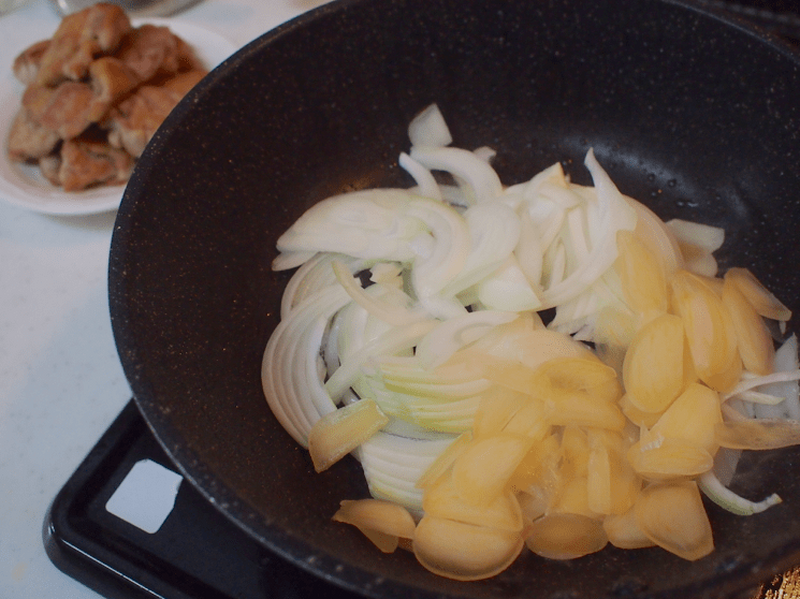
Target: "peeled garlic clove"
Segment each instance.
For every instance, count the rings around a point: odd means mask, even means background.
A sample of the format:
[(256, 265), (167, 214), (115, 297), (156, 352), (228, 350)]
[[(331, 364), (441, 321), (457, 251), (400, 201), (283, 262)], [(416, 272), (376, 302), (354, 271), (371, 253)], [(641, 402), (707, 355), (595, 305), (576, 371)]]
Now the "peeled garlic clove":
[(616, 547), (623, 549), (634, 549), (654, 546), (655, 544), (644, 532), (638, 524), (636, 520), (635, 509), (632, 508), (623, 514), (616, 514), (606, 517), (603, 521), (603, 526), (610, 543)]
[(563, 477), (569, 478), (587, 475), (591, 453), (589, 438), (587, 432), (582, 427), (576, 426), (566, 426), (561, 433), (561, 466), (560, 471)]
[[(546, 490), (550, 489), (560, 455), (559, 442), (555, 435), (551, 434), (541, 440), (535, 441), (513, 473), (508, 482), (509, 487), (514, 490), (528, 492), (534, 487), (541, 490)], [(540, 492), (534, 491), (538, 496)]]
[(421, 489), (425, 489), (438, 481), (452, 465), (458, 457), (469, 445), (472, 441), (474, 435), (469, 431), (465, 431), (458, 436), (428, 467), (416, 482), (415, 487)]
[(674, 219), (666, 223), (676, 238), (686, 264), (685, 268), (690, 271), (708, 276), (716, 276), (719, 267), (712, 253), (720, 248), (724, 241), (725, 235), (724, 229), (690, 221), (686, 221), (678, 219)]
[(549, 423), (545, 417), (545, 402), (536, 398), (530, 397), (524, 406), (516, 412), (503, 429), (503, 433), (513, 434), (526, 437), (535, 440), (541, 440), (546, 436), (550, 429)]
[(664, 411), (682, 391), (684, 383), (684, 328), (682, 318), (669, 314), (665, 314), (654, 319), (642, 327), (636, 335), (627, 352), (623, 364), (623, 381), (630, 403), (643, 412), (655, 413)]
[(585, 430), (577, 426), (566, 426), (561, 433), (560, 461), (551, 483), (553, 489), (548, 509), (549, 512), (579, 514), (593, 517), (597, 514), (589, 507), (588, 472), (591, 455), (589, 439)]
[(733, 387), (741, 377), (742, 367), (737, 345), (737, 338), (732, 319), (721, 299), (715, 292), (701, 277), (683, 270), (676, 272), (671, 281), (673, 306), (677, 314), (682, 318), (690, 352), (698, 377), (710, 387), (718, 391), (726, 391)]
[(533, 441), (522, 436), (502, 433), (485, 439), (474, 440), (454, 462), (452, 472), (453, 482), (460, 496), (469, 504), (487, 506), (502, 492), (510, 478), (528, 451)]
[(650, 443), (653, 439), (667, 438), (684, 440), (704, 449), (711, 454), (715, 454), (718, 448), (715, 431), (716, 425), (722, 421), (722, 416), (719, 395), (713, 390), (699, 383), (693, 383), (682, 393), (664, 413), (648, 432), (641, 437), (642, 443)]
[(640, 409), (637, 404), (632, 399), (630, 393), (626, 393), (619, 401), (619, 405), (624, 415), (634, 424), (640, 427), (649, 428), (655, 424), (663, 412), (646, 412)]
[(519, 362), (486, 355), (479, 358), (481, 364), (476, 368), (481, 368), (483, 377), (500, 387), (523, 394), (529, 394), (544, 388), (549, 388), (550, 382), (534, 368), (529, 367)]
[(561, 513), (585, 516), (591, 518), (596, 518), (601, 516), (593, 511), (589, 504), (588, 475), (567, 477), (564, 473), (560, 473), (554, 484), (554, 488), (548, 504), (547, 513), (552, 514)]
[(617, 233), (618, 258), (615, 267), (619, 276), (624, 296), (627, 303), (633, 311), (639, 314), (648, 314), (666, 312), (668, 305), (667, 287), (663, 266), (660, 260), (649, 250), (647, 246), (630, 231), (622, 230)]
[(565, 426), (570, 425), (605, 428), (606, 429), (620, 431), (625, 427), (626, 419), (617, 404), (613, 402), (601, 401), (584, 391), (572, 391), (554, 390), (546, 401), (546, 416), (549, 423), (556, 426)]
[(422, 505), (423, 510), (426, 515), (481, 526), (487, 526), (495, 529), (513, 532), (521, 532), (523, 525), (522, 515), (519, 503), (512, 492), (501, 492), (492, 502), (484, 506), (477, 506), (464, 500), (460, 497), (450, 476), (444, 476), (438, 483), (425, 490)]
[(367, 528), (357, 526), (361, 533), (369, 540), (383, 553), (393, 553), (399, 546), (400, 538), (394, 535), (391, 535)]
[(700, 248), (705, 252), (712, 253), (717, 250), (723, 245), (725, 237), (725, 232), (723, 228), (716, 227), (700, 223), (678, 219), (673, 219), (665, 223), (675, 236), (678, 243), (681, 247), (685, 244)]
[(634, 233), (641, 242), (645, 244), (652, 253), (658, 258), (666, 275), (670, 275), (678, 269), (683, 267), (684, 263), (678, 239), (670, 227), (650, 209), (629, 196), (625, 196), (626, 200), (637, 210), (637, 220)]
[(725, 275), (725, 280), (728, 280), (740, 290), (759, 314), (764, 317), (780, 321), (788, 321), (791, 317), (791, 311), (748, 270), (744, 268), (735, 267), (728, 270)]
[(584, 515), (565, 513), (552, 513), (535, 520), (528, 529), (528, 535), (525, 540), (526, 546), (533, 552), (545, 558), (564, 560), (578, 558), (602, 550), (609, 541), (600, 521)]
[(637, 522), (648, 538), (662, 548), (686, 560), (693, 561), (708, 555), (714, 548), (712, 531), (697, 484), (693, 481), (673, 482), (652, 484), (641, 492), (635, 506), (635, 514)]
[(412, 539), (415, 531), (415, 523), (408, 510), (398, 504), (375, 499), (363, 499), (359, 500), (344, 500), (340, 502), (340, 508), (333, 516), (334, 521), (350, 524), (356, 527), (384, 553), (393, 553), (398, 546), (400, 538)]
[(414, 535), (413, 548), (414, 554), (421, 565), (435, 574), (456, 580), (469, 581), (484, 579), (497, 575), (513, 563), (521, 551), (524, 544), (520, 533), (499, 530), (426, 515), (419, 522)]
[(567, 357), (553, 359), (546, 362), (539, 367), (538, 372), (547, 376), (553, 386), (566, 390), (585, 391), (603, 401), (616, 401), (622, 395), (622, 389), (619, 383), (616, 371), (609, 366), (594, 358), (583, 358)]
[(388, 417), (381, 411), (373, 399), (363, 399), (323, 416), (310, 430), (308, 438), (308, 449), (316, 471), (321, 473), (371, 437), (385, 426), (389, 421)]
[(705, 449), (693, 443), (679, 439), (667, 438), (661, 440), (656, 444), (647, 445), (640, 441), (632, 446), (627, 455), (629, 463), (639, 475), (648, 480), (668, 480), (679, 478), (695, 477), (713, 468), (713, 456)]
[(641, 486), (641, 480), (636, 474), (626, 457), (628, 445), (619, 433), (597, 429), (593, 429), (588, 432), (590, 450), (587, 468), (587, 495), (589, 508), (594, 512), (600, 514), (619, 514), (627, 511), (632, 507)]
[(738, 341), (738, 346), (744, 367), (749, 371), (761, 375), (769, 374), (773, 371), (775, 350), (771, 335), (763, 319), (731, 278), (726, 278), (722, 293), (722, 298), (731, 316)]
[(483, 438), (499, 433), (511, 419), (528, 401), (527, 393), (499, 385), (494, 385), (482, 394), (474, 418), (472, 431), (475, 438)]

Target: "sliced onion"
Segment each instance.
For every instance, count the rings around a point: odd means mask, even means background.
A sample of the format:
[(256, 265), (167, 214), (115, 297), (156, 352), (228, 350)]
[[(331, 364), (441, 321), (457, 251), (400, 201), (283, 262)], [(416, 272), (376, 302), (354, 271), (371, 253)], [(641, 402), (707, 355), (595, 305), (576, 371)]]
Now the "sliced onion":
[[(395, 297), (395, 301), (391, 303), (385, 300), (388, 294), (384, 293), (382, 298), (375, 296), (374, 292), (369, 292), (361, 287), (357, 277), (352, 276), (350, 269), (340, 260), (335, 259), (330, 263), (336, 278), (351, 298), (371, 314), (393, 326), (405, 326), (424, 319), (425, 315), (412, 311), (410, 306), (413, 300), (398, 289), (391, 297)], [(381, 290), (379, 284), (371, 288)], [(392, 288), (386, 288), (387, 293)]]
[(725, 510), (735, 514), (743, 516), (750, 515), (762, 512), (771, 507), (778, 504), (783, 500), (776, 494), (772, 494), (763, 500), (756, 502), (751, 501), (740, 496), (732, 491), (721, 483), (712, 470), (702, 475), (698, 480), (699, 487), (707, 497)]
[(723, 400), (736, 396), (741, 393), (748, 390), (763, 386), (796, 381), (800, 380), (800, 369), (784, 371), (775, 372), (767, 375), (750, 377), (743, 377), (741, 381), (726, 393), (722, 396)]
[(415, 116), (410, 123), (408, 129), (408, 135), (412, 146), (427, 146), (436, 147), (447, 146), (452, 143), (453, 139), (445, 120), (437, 104), (433, 103), (428, 106)]
[[(528, 546), (541, 555), (565, 560), (598, 550), (608, 542), (630, 547), (657, 544), (691, 561), (714, 548), (694, 476), (711, 499), (738, 513), (755, 513), (779, 501), (775, 495), (757, 503), (735, 496), (719, 482), (713, 456), (746, 448), (775, 448), (800, 443), (800, 424), (784, 417), (800, 413), (800, 370), (795, 337), (776, 353), (773, 373), (762, 317), (785, 320), (791, 313), (747, 271), (732, 268), (724, 280), (691, 275), (682, 268), (717, 272), (713, 254), (725, 236), (721, 230), (677, 223), (667, 226), (643, 205), (621, 194), (590, 150), (584, 159), (595, 186), (570, 184), (559, 163), (506, 190), (490, 163), (495, 153), (489, 147), (471, 151), (447, 147), (453, 140), (435, 104), (418, 116), (408, 129), (413, 148), (398, 161), (416, 183), (414, 190), (366, 190), (328, 198), (308, 211), (279, 239), (275, 270), (301, 266), (288, 285), (281, 305), (281, 321), (265, 351), (262, 374), (265, 396), (281, 424), (301, 444), (308, 441), (315, 467), (322, 470), (351, 451), (360, 461), (372, 496), (394, 504), (345, 502), (335, 518), (355, 525), (385, 552), (412, 538), (418, 561), (433, 572), (461, 580), (483, 579), (507, 568), (522, 548), (522, 508), (514, 492), (524, 499)], [(651, 341), (638, 367), (642, 381), (662, 370), (678, 372), (666, 399), (645, 396), (619, 358), (639, 330), (644, 331), (667, 310), (663, 281), (640, 297), (642, 272), (671, 277), (676, 320), (689, 334), (691, 353)], [(612, 267), (617, 257), (630, 258), (617, 239), (643, 247), (648, 258), (628, 276)], [(534, 310), (555, 306), (556, 316), (546, 329)], [(363, 289), (353, 274), (372, 267), (372, 285)], [(602, 364), (580, 340), (592, 341), (609, 364)], [(433, 170), (451, 174), (457, 185), (439, 184)], [(615, 367), (622, 371), (627, 393), (623, 398)], [(698, 351), (696, 340), (711, 336), (713, 342)], [(695, 246), (702, 261), (680, 253)], [(725, 286), (736, 291), (735, 302), (725, 297)], [(420, 518), (427, 511), (414, 531), (410, 511)], [(643, 427), (638, 435), (625, 415)], [(660, 481), (641, 489), (643, 478)]]
[(413, 177), (417, 184), (416, 193), (423, 197), (439, 201), (443, 201), (442, 192), (432, 173), (428, 169), (404, 152), (400, 154), (398, 162), (399, 166), (405, 170)]
[(275, 271), (289, 270), (300, 266), (313, 258), (318, 253), (312, 249), (308, 251), (283, 251), (276, 256), (271, 264), (271, 268)]
[(281, 319), (285, 318), (294, 307), (306, 297), (321, 288), (329, 286), (334, 283), (335, 279), (330, 263), (336, 255), (325, 253), (319, 253), (304, 263), (292, 276), (283, 292), (281, 304)]
[(472, 152), (459, 148), (445, 147), (415, 146), (411, 148), (410, 156), (428, 168), (434, 170), (446, 171), (453, 175), (460, 184), (464, 192), (469, 205), (495, 200), (502, 194), (503, 187), (497, 174), (490, 165)]
[(717, 423), (715, 431), (715, 437), (720, 446), (735, 449), (762, 450), (783, 448), (800, 444), (800, 421), (780, 419), (760, 419), (747, 419)]
[[(775, 408), (756, 405), (754, 408), (755, 416), (761, 418), (787, 418), (800, 421), (800, 384), (797, 379), (761, 386), (759, 391), (784, 399)], [(800, 362), (798, 358), (798, 338), (793, 333), (775, 352), (774, 362), (776, 372), (800, 372)]]
[(478, 297), (481, 303), (489, 310), (503, 310), (517, 312), (534, 311), (541, 307), (542, 302), (537, 293), (533, 288), (525, 274), (522, 270), (515, 256), (510, 255), (504, 264), (481, 281), (478, 285)]
[(591, 150), (587, 153), (585, 163), (593, 178), (597, 195), (597, 204), (594, 215), (587, 215), (588, 234), (591, 245), (589, 254), (567, 277), (545, 289), (542, 297), (544, 306), (551, 307), (559, 305), (574, 297), (603, 275), (613, 263), (617, 256), (616, 243), (616, 233), (620, 230), (633, 230), (636, 224), (636, 212), (625, 199), (602, 168)]
[(463, 347), (476, 341), (496, 327), (511, 322), (519, 316), (513, 312), (490, 310), (484, 310), (475, 312), (467, 313), (459, 317), (447, 320), (436, 325), (421, 339), (416, 349), (416, 356), (419, 363), (423, 368), (433, 368), (446, 362), (457, 351)]
[(442, 290), (442, 294), (449, 295), (456, 294), (477, 283), (493, 272), (511, 256), (520, 236), (521, 226), (519, 219), (514, 211), (503, 204), (494, 202), (472, 206), (464, 212), (463, 217), (467, 225), (471, 241), (471, 247), (459, 275)]
[(416, 197), (407, 190), (397, 189), (368, 189), (338, 195), (325, 199), (309, 208), (276, 242), (279, 252), (313, 252), (328, 251), (366, 259), (399, 261), (404, 262), (414, 259), (415, 255), (409, 241), (426, 231), (425, 224), (419, 219), (407, 214), (407, 210)]
[(430, 255), (416, 258), (411, 273), (411, 281), (418, 298), (434, 296), (460, 274), (471, 245), (470, 235), (466, 223), (459, 213), (449, 206), (435, 201), (420, 198), (413, 201), (407, 210), (409, 215), (425, 223), (435, 242)]
[(267, 343), (262, 362), (262, 384), (264, 393), (270, 408), (290, 435), (304, 448), (307, 444), (307, 435), (313, 425), (320, 418), (320, 413), (313, 404), (311, 397), (302, 393), (294, 385), (298, 372), (305, 376), (306, 370), (298, 361), (305, 358), (310, 351), (318, 352), (319, 348), (309, 348), (300, 343), (309, 327), (319, 327), (319, 319), (327, 320), (351, 299), (340, 286), (336, 285), (317, 292), (292, 312), (288, 318), (280, 322)]
[(416, 433), (416, 437), (398, 435), (380, 431), (361, 445), (355, 453), (360, 461), (372, 496), (398, 503), (415, 512), (421, 511), (423, 491), (415, 486), (421, 476), (450, 445), (455, 437), (451, 435), (437, 435), (431, 438), (423, 438), (424, 432)]
[(391, 330), (369, 343), (361, 347), (350, 355), (325, 383), (326, 388), (333, 399), (338, 400), (360, 374), (362, 366), (376, 356), (395, 353), (415, 346), (422, 337), (432, 329), (435, 323), (430, 321), (422, 321), (409, 326)]

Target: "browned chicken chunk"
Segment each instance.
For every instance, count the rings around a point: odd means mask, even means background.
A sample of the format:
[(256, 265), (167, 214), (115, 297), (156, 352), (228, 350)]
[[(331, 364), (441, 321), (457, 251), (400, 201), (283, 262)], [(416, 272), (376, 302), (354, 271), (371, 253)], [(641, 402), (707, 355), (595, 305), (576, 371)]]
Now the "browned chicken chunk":
[(38, 164), (44, 178), (68, 191), (78, 191), (92, 186), (120, 184), (126, 182), (136, 161), (164, 119), (181, 99), (206, 73), (191, 47), (165, 27), (150, 25), (133, 28), (124, 11), (116, 5), (100, 3), (64, 18), (52, 38), (32, 45), (15, 58), (13, 65), (15, 77), (26, 85), (21, 106), (7, 138), (7, 149), (11, 160)]
[(60, 152), (60, 161), (58, 169), (58, 180), (66, 191), (75, 191), (99, 184), (120, 184), (126, 182), (130, 176), (134, 165), (134, 159), (124, 151), (112, 147), (105, 141), (78, 138), (64, 142)]
[(91, 124), (90, 113), (95, 94), (89, 84), (72, 81), (67, 81), (56, 87), (47, 87), (34, 84), (28, 87), (23, 94), (22, 105), (39, 124), (46, 128), (56, 132), (63, 139), (70, 139), (79, 135)]
[(21, 162), (37, 160), (51, 153), (57, 146), (61, 139), (57, 132), (42, 126), (35, 120), (31, 118), (29, 111), (24, 108), (20, 108), (15, 117), (10, 130), (8, 141), (8, 148), (10, 159)]
[(157, 76), (168, 76), (177, 73), (180, 68), (180, 59), (178, 39), (168, 28), (149, 24), (145, 24), (127, 33), (115, 55), (131, 69), (143, 83)]
[(36, 78), (43, 55), (50, 44), (50, 40), (46, 39), (38, 42), (30, 46), (18, 55), (14, 61), (12, 67), (13, 72), (16, 78), (21, 82), (26, 85), (34, 82)]
[(100, 58), (92, 62), (89, 68), (90, 84), (95, 94), (89, 114), (89, 121), (98, 122), (103, 118), (111, 107), (129, 95), (139, 85), (140, 81), (136, 73), (120, 59), (108, 56)]
[(50, 183), (56, 186), (60, 186), (61, 184), (59, 177), (59, 170), (61, 163), (61, 158), (60, 153), (53, 153), (40, 159), (38, 164), (41, 173)]
[(133, 28), (122, 7), (107, 3), (99, 3), (88, 8), (64, 17), (43, 54), (36, 80), (39, 85), (54, 85), (65, 79), (77, 81), (85, 77), (91, 63), (97, 56), (114, 52), (122, 39)]
[(136, 93), (121, 103), (111, 111), (109, 118), (104, 124), (109, 130), (109, 142), (116, 147), (123, 148), (134, 157), (139, 157), (161, 123), (188, 91), (205, 75), (205, 71), (189, 71), (170, 79), (160, 86), (146, 85), (139, 88)]

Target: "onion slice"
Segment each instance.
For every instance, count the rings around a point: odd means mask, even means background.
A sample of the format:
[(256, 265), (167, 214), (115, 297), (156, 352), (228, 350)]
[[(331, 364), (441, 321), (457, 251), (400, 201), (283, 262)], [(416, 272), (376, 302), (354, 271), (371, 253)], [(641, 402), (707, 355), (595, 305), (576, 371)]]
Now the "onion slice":
[(769, 508), (782, 502), (781, 498), (776, 494), (772, 494), (760, 501), (756, 502), (743, 498), (726, 487), (721, 483), (713, 471), (709, 471), (701, 476), (698, 480), (699, 487), (707, 497), (715, 503), (726, 510), (737, 515), (744, 516), (751, 515), (762, 512)]

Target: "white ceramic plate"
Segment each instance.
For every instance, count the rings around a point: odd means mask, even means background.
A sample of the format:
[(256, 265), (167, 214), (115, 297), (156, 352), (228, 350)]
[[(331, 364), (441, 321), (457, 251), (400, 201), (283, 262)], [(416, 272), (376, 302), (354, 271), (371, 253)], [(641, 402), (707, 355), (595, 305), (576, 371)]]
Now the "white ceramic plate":
[[(124, 189), (124, 185), (101, 187), (79, 192), (66, 192), (48, 182), (41, 174), (37, 166), (26, 165), (10, 161), (6, 149), (6, 142), (13, 119), (20, 105), (23, 85), (14, 78), (11, 69), (11, 58), (7, 58), (8, 65), (0, 65), (8, 74), (4, 80), (0, 97), (0, 139), (3, 145), (0, 157), (0, 198), (12, 204), (42, 213), (62, 215), (80, 215), (111, 211), (118, 208)], [(170, 30), (190, 44), (208, 69), (212, 69), (232, 54), (237, 48), (233, 43), (216, 33), (195, 25), (170, 19), (152, 19), (132, 20), (135, 27), (145, 23), (168, 26)]]

